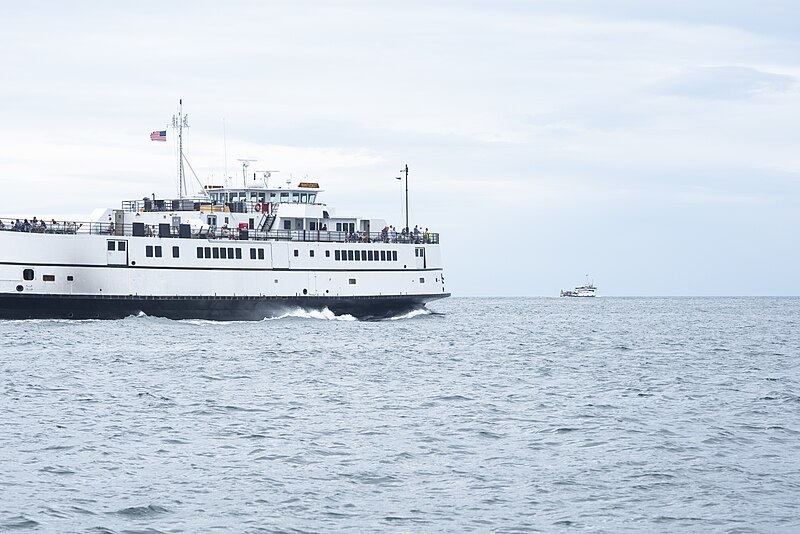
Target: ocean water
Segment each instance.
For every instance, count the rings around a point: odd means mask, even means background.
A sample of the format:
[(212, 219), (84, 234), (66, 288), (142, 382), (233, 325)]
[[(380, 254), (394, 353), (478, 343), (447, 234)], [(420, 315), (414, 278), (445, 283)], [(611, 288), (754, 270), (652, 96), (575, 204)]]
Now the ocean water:
[(0, 321), (0, 531), (127, 533), (188, 532), (800, 532), (800, 298), (603, 298), (593, 299), (448, 299), (430, 304), (431, 312), (378, 322), (298, 312), (282, 318), (250, 323), (222, 323), (134, 317), (118, 321)]

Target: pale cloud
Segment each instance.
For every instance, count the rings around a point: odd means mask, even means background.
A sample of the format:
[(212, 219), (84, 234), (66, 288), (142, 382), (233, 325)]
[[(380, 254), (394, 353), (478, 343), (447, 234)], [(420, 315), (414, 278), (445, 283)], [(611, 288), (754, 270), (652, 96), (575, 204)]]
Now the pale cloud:
[(739, 99), (750, 98), (785, 92), (793, 88), (797, 81), (794, 77), (787, 75), (762, 71), (751, 67), (733, 66), (709, 66), (707, 67), (694, 67), (684, 70), (658, 85), (656, 89), (666, 94), (705, 99)]

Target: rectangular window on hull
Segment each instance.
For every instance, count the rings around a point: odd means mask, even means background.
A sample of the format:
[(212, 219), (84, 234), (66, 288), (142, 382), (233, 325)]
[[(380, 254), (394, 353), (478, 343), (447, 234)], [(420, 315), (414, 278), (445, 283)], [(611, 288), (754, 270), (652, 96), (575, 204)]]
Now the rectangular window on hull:
[(34, 279), (34, 270), (32, 269), (24, 269), (23, 272), (23, 280), (30, 281)]
[(392, 251), (392, 261), (397, 261), (397, 251)]
[(236, 258), (237, 259), (242, 259), (242, 250), (243, 249), (237, 248), (235, 252)]
[(355, 285), (356, 283), (356, 279), (352, 278), (348, 280), (350, 285)]
[(197, 247), (197, 258), (201, 259), (204, 257), (203, 252), (203, 248), (201, 247)]
[(354, 259), (354, 251), (352, 250), (348, 250), (350, 251), (347, 251), (348, 260), (351, 261), (355, 260)]
[(335, 250), (335, 261), (340, 261), (341, 259), (341, 257), (340, 250)]
[(116, 249), (116, 242), (114, 241), (108, 241), (107, 247), (108, 245), (108, 251), (115, 251)]
[(55, 280), (55, 275), (43, 275), (41, 279), (45, 282), (54, 282)]
[(259, 248), (258, 251), (258, 259), (260, 260), (264, 260), (265, 258), (265, 256), (264, 249)]
[(153, 257), (153, 246), (149, 245), (147, 245), (146, 248), (146, 257)]
[(172, 255), (174, 258), (178, 258), (180, 255), (180, 250), (178, 246), (173, 246), (172, 249)]
[(228, 259), (234, 259), (234, 249), (231, 247), (229, 247), (228, 250)]
[(210, 259), (212, 256), (211, 251), (211, 247), (204, 247), (204, 250), (205, 258)]
[(117, 250), (121, 252), (126, 250), (126, 242), (124, 241), (120, 241), (117, 246)]
[(256, 249), (254, 248), (250, 248), (250, 259), (251, 259), (255, 260), (257, 256), (256, 255)]
[(325, 252), (325, 256), (328, 257), (330, 257), (330, 250), (326, 250)]
[(227, 251), (224, 247), (220, 249), (220, 258), (223, 259), (227, 259)]
[(155, 257), (162, 257), (162, 247), (160, 246), (155, 246)]

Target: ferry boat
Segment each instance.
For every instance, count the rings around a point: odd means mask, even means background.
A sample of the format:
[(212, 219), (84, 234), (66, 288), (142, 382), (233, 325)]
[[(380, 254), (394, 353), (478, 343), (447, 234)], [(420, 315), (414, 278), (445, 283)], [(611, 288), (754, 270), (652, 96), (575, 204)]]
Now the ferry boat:
[(274, 185), (271, 172), (249, 174), (247, 160), (243, 163), (242, 185), (204, 185), (200, 194), (184, 197), (182, 131), (185, 121), (180, 112), (177, 119), (181, 134), (179, 198), (158, 198), (152, 196), (122, 202), (120, 206), (97, 210), (85, 221), (59, 220), (13, 220), (0, 216), (0, 319), (53, 318), (80, 319), (112, 319), (141, 314), (177, 319), (258, 320), (281, 315), (293, 309), (328, 310), (338, 315), (348, 314), (361, 319), (381, 319), (423, 308), (428, 301), (447, 297), (438, 233), (417, 229), (396, 230), (383, 220), (341, 214), (320, 201), (323, 190), (317, 182), (306, 181)]
[(593, 283), (594, 282), (589, 282), (587, 277), (587, 281), (583, 286), (578, 286), (573, 290), (561, 290), (560, 295), (562, 297), (596, 297), (596, 288)]

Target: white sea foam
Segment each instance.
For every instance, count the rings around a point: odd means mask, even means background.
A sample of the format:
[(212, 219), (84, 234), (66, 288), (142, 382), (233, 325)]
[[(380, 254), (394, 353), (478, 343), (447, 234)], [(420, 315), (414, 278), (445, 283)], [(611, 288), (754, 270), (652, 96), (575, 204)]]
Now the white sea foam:
[(265, 319), (268, 320), (276, 320), (288, 318), (299, 318), (325, 320), (338, 321), (356, 321), (356, 318), (349, 314), (337, 315), (326, 307), (322, 310), (306, 310), (301, 308), (297, 308), (279, 316)]
[(407, 319), (423, 315), (430, 315), (432, 312), (429, 310), (424, 308), (422, 309), (413, 310), (405, 314), (389, 318), (389, 320), (394, 320)]

